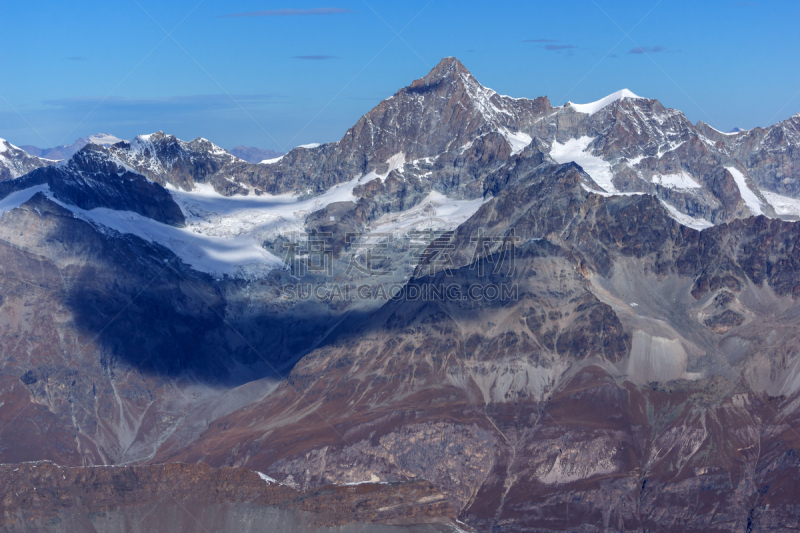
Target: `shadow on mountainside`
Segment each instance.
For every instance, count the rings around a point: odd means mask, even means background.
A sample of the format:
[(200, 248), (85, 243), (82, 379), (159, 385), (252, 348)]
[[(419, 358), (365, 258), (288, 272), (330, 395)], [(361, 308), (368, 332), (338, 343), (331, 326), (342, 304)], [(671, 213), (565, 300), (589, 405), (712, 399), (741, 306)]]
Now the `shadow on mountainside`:
[[(269, 279), (249, 282), (216, 278), (190, 269), (168, 249), (131, 235), (99, 230), (38, 193), (21, 208), (3, 215), (3, 239), (11, 245), (3, 256), (5, 294), (34, 295), (25, 280), (38, 273), (50, 272), (47, 290), (35, 293), (34, 307), (67, 317), (46, 325), (40, 321), (25, 335), (39, 355), (29, 359), (19, 373), (31, 371), (36, 375), (38, 366), (62, 366), (73, 360), (88, 372), (100, 362), (103, 372), (111, 377), (116, 370), (134, 369), (146, 375), (174, 378), (182, 375), (204, 383), (233, 386), (274, 374), (287, 375), (297, 358), (322, 340), (330, 327), (342, 318), (323, 305), (307, 305), (299, 313), (273, 306), (279, 298), (283, 272), (273, 271)], [(31, 306), (20, 301), (20, 310)]]

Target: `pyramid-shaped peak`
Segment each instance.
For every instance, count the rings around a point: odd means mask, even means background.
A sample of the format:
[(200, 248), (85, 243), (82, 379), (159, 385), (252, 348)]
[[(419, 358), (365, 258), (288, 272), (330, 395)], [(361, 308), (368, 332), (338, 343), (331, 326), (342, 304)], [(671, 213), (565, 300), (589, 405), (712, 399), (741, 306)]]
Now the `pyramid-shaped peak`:
[(455, 81), (463, 75), (471, 77), (471, 74), (457, 58), (453, 57), (445, 57), (424, 77), (413, 82), (412, 87), (418, 87), (434, 85), (447, 80)]

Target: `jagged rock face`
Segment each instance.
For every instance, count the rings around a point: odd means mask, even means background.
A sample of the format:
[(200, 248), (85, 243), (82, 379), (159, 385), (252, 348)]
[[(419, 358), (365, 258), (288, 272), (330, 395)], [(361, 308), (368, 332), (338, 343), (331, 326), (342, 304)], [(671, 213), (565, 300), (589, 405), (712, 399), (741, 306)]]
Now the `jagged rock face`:
[[(275, 530), (313, 533), (329, 531), (379, 533), (420, 533), (424, 531), (443, 532), (453, 530), (454, 518), (441, 493), (426, 482), (386, 485), (368, 484), (350, 487), (328, 487), (315, 491), (299, 492), (244, 469), (214, 469), (202, 464), (131, 467), (68, 468), (45, 462), (0, 466), (4, 498), (1, 504), (0, 526), (7, 532), (42, 530), (57, 532), (78, 531), (115, 531), (130, 528), (149, 530), (159, 529), (168, 524), (171, 531), (194, 531), (198, 529), (218, 531), (254, 531)], [(167, 487), (172, 498), (164, 500), (163, 487)]]
[(169, 183), (184, 189), (191, 190), (195, 182), (202, 183), (209, 181), (229, 194), (247, 194), (247, 189), (239, 185), (229, 183), (226, 185), (210, 178), (224, 168), (229, 166), (238, 167), (246, 163), (205, 139), (199, 138), (187, 143), (162, 132), (152, 134), (138, 136), (130, 142), (121, 142), (110, 147), (110, 152), (144, 175), (163, 185)]
[(797, 176), (800, 172), (798, 165), (800, 158), (800, 113), (787, 120), (774, 125), (765, 129), (757, 128), (736, 135), (730, 149), (739, 156), (746, 166), (749, 173), (759, 186), (782, 195), (797, 198), (800, 193)]
[(0, 181), (12, 179), (19, 177), (28, 173), (35, 169), (52, 164), (52, 161), (44, 160), (29, 154), (22, 149), (15, 146), (3, 139), (0, 139)]
[[(535, 122), (551, 110), (547, 98), (528, 100), (505, 97), (481, 86), (457, 59), (449, 58), (444, 60), (425, 77), (416, 81), (370, 111), (337, 142), (310, 149), (302, 148), (292, 150), (277, 163), (249, 167), (242, 172), (242, 179), (260, 189), (272, 193), (309, 188), (316, 191), (326, 189), (335, 184), (373, 171), (384, 176), (392, 167), (419, 174), (429, 173), (435, 189), (473, 197), (480, 187), (470, 192), (460, 190), (478, 177), (468, 163), (482, 162), (480, 172), (491, 170), (491, 165), (487, 166), (487, 159), (507, 159), (511, 152), (510, 141), (493, 139), (492, 144), (482, 142), (482, 136), (515, 133)], [(469, 151), (475, 142), (481, 142), (481, 148)], [(455, 161), (466, 152), (461, 162)], [(419, 167), (432, 164), (432, 169)]]
[(127, 168), (104, 148), (90, 144), (76, 154), (65, 164), (38, 169), (19, 179), (0, 183), (0, 196), (4, 197), (13, 192), (28, 189), (35, 186), (46, 185), (56, 199), (86, 210), (101, 208), (134, 212), (157, 221), (173, 225), (181, 225), (185, 222), (184, 215), (166, 189)]

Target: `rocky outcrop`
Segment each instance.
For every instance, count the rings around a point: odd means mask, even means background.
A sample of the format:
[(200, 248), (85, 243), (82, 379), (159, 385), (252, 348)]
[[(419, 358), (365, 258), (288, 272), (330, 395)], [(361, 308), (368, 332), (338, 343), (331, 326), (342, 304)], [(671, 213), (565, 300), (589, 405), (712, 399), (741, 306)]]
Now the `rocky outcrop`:
[(800, 172), (800, 119), (800, 113), (786, 120), (767, 128), (758, 128), (737, 134), (729, 142), (731, 151), (737, 155), (747, 168), (749, 174), (759, 186), (782, 195), (797, 198), (800, 194), (797, 177)]

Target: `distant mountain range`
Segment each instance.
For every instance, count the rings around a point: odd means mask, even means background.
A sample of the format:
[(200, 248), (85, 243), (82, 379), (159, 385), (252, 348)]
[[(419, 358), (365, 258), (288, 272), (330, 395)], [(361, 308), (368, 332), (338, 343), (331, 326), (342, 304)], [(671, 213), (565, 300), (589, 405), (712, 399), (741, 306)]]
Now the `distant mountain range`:
[[(102, 133), (89, 136), (88, 138), (80, 138), (70, 145), (62, 145), (52, 148), (41, 148), (31, 145), (23, 145), (18, 147), (32, 156), (46, 159), (57, 160), (67, 159), (88, 144), (93, 143), (106, 147), (124, 141), (112, 135)], [(269, 160), (277, 158), (283, 155), (283, 153), (270, 150), (244, 146), (236, 146), (228, 152), (238, 158), (251, 163), (258, 163), (265, 160)]]
[(775, 531), (796, 528), (800, 496), (800, 328), (800, 114), (766, 128), (724, 133), (624, 88), (593, 103), (553, 106), (547, 97), (514, 99), (483, 87), (456, 58), (445, 58), (427, 74), (380, 103), (333, 143), (296, 147), (284, 155), (237, 148), (229, 152), (201, 137), (187, 142), (160, 131), (105, 146), (86, 145), (58, 166), (0, 140), (0, 397), (0, 459), (8, 495), (0, 525), (14, 532), (50, 524), (107, 523), (109, 528), (145, 519), (141, 507), (159, 501), (164, 474), (181, 489), (152, 515), (176, 521), (188, 507), (219, 529), (224, 520), (308, 532), (336, 526), (343, 531)]
[(100, 133), (92, 135), (87, 138), (80, 138), (70, 145), (62, 145), (52, 148), (40, 148), (35, 146), (29, 145), (20, 146), (20, 148), (29, 154), (37, 157), (54, 160), (60, 160), (67, 159), (89, 143), (92, 143), (107, 147), (122, 141), (121, 139), (109, 134)]
[(236, 146), (228, 152), (241, 159), (251, 163), (258, 163), (262, 161), (274, 159), (284, 155), (283, 153), (275, 151), (243, 146)]

